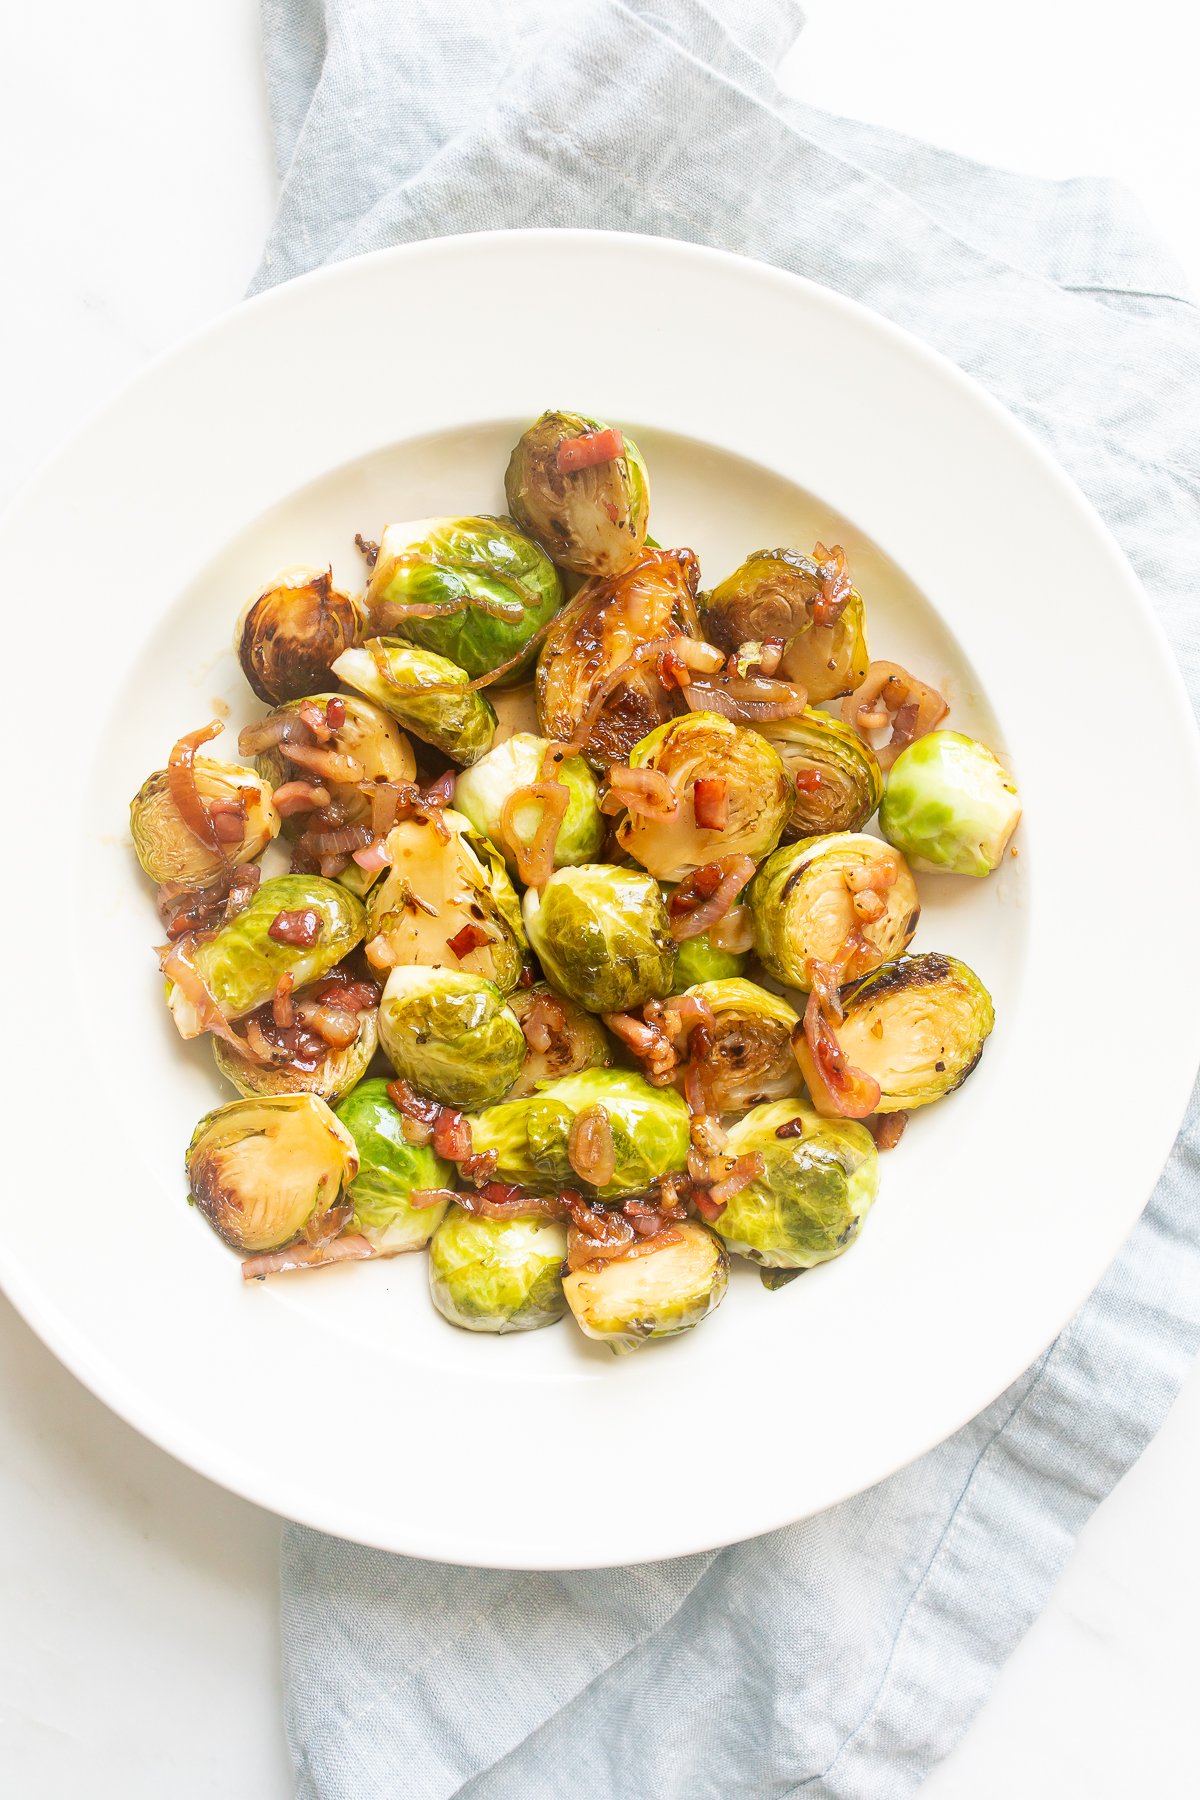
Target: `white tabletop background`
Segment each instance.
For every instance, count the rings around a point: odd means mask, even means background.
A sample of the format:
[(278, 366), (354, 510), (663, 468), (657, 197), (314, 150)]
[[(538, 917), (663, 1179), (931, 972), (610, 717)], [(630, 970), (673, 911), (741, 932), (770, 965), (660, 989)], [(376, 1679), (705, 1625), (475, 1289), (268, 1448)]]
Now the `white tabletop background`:
[[(292, 1792), (282, 1737), (276, 1618), (279, 1521), (197, 1478), (122, 1425), (68, 1375), (0, 1299), (0, 1791), (19, 1800), (283, 1800)], [(250, 278), (272, 209), (274, 187), (254, 0), (11, 0), (0, 25), (0, 502), (86, 417), (150, 357), (236, 302)], [(1200, 287), (1200, 218), (1194, 96), (1196, 29), (1180, 0), (1014, 0), (991, 12), (953, 0), (809, 0), (810, 24), (786, 71), (792, 92), (1006, 166), (1053, 176), (1100, 172), (1126, 179)], [(1200, 1793), (1200, 1650), (1200, 1376), (1194, 1374), (1157, 1441), (1089, 1525), (1047, 1609), (1005, 1670), (975, 1727), (922, 1789), (926, 1800), (1123, 1800), (1132, 1793), (1170, 1800)], [(46, 1191), (30, 1194), (31, 1228), (52, 1230), (54, 1183), (87, 1177), (85, 1146), (63, 1167), (48, 1146)], [(50, 652), (69, 649), (69, 608), (40, 596), (7, 595), (8, 606), (44, 605)]]

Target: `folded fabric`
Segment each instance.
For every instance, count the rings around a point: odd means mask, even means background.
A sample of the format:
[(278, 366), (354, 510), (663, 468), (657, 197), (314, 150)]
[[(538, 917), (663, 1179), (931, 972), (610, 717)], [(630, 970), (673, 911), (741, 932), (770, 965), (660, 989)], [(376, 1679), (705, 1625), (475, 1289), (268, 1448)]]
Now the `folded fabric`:
[[(1084, 1520), (1146, 1444), (1170, 1404), (1200, 1338), (1200, 1221), (1194, 1209), (1200, 1142), (1194, 1109), (1149, 1208), (1102, 1286), (1041, 1360), (968, 1427), (900, 1474), (829, 1512), (756, 1541), (659, 1565), (572, 1574), (515, 1574), (422, 1564), (290, 1528), (283, 1558), (283, 1620), (289, 1735), (302, 1800), (725, 1800), (806, 1794), (817, 1800), (887, 1800), (910, 1793), (971, 1720), (1000, 1665), (1038, 1612)], [(1193, 697), (1200, 693), (1200, 636), (1189, 612), (1200, 547), (1200, 325), (1179, 278), (1124, 190), (1104, 180), (1051, 183), (1012, 176), (783, 98), (773, 71), (802, 23), (791, 0), (407, 0), (264, 0), (266, 58), (283, 194), (256, 285), (261, 288), (329, 260), (423, 237), (501, 227), (590, 226), (654, 233), (722, 246), (798, 272), (869, 304), (950, 356), (1035, 429), (1106, 519), (1137, 569), (1172, 640)], [(1020, 520), (1014, 520), (1014, 587), (1020, 583)]]

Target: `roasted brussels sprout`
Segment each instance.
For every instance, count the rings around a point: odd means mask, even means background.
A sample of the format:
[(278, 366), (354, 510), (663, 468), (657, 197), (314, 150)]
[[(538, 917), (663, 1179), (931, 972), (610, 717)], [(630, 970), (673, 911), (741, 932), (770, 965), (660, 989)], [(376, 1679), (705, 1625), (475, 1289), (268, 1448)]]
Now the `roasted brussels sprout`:
[[(564, 1185), (586, 1190), (604, 1201), (640, 1193), (659, 1176), (685, 1169), (689, 1145), (689, 1118), (684, 1099), (671, 1088), (654, 1088), (639, 1074), (625, 1070), (592, 1068), (545, 1085), (528, 1098), (506, 1101), (486, 1109), (472, 1120), (472, 1141), (475, 1152), (497, 1152), (496, 1179), (547, 1192)], [(572, 1160), (572, 1128), (581, 1114), (602, 1107), (612, 1136), (613, 1158), (610, 1178), (598, 1184), (582, 1178)]]
[[(810, 702), (819, 703), (851, 692), (862, 680), (869, 665), (862, 598), (827, 557), (814, 559), (789, 549), (757, 551), (706, 597), (701, 615), (705, 638), (731, 652), (750, 642), (782, 641), (783, 651), (777, 675), (804, 687)], [(830, 573), (837, 586), (827, 610), (833, 622), (821, 623), (826, 596), (830, 591)]]
[(785, 834), (792, 838), (861, 831), (878, 808), (883, 794), (883, 776), (873, 750), (850, 727), (810, 708), (800, 717), (765, 724), (759, 728), (781, 757), (792, 783), (792, 808)]
[[(748, 952), (728, 950), (713, 942), (711, 933), (707, 931), (695, 937), (685, 939), (677, 944), (672, 992), (680, 995), (697, 984), (734, 978), (742, 975), (748, 959)], [(743, 910), (739, 901), (727, 917), (739, 917)]]
[(447, 808), (435, 817), (416, 816), (396, 824), (386, 839), (391, 864), (384, 879), (373, 887), (368, 898), (368, 960), (376, 970), (409, 963), (463, 970), (494, 982), (504, 993), (515, 987), (521, 975), (527, 947), (519, 903), (500, 856), (487, 839), (475, 833), (461, 814)]
[(217, 1234), (235, 1250), (250, 1254), (280, 1248), (320, 1221), (359, 1169), (354, 1140), (322, 1100), (311, 1094), (242, 1098), (211, 1111), (196, 1125), (187, 1154), (187, 1174), (192, 1199)]
[(936, 952), (902, 957), (883, 966), (854, 987), (844, 999), (844, 1018), (837, 1030), (838, 1043), (850, 1064), (873, 1077), (881, 1089), (877, 1112), (907, 1111), (943, 1097), (962, 1084), (975, 1067), (995, 1020), (991, 997), (977, 975), (963, 962)]
[(392, 968), (380, 1003), (379, 1030), (382, 1047), (395, 1070), (415, 1087), (448, 1106), (469, 1109), (484, 1107), (504, 1095), (515, 1081), (525, 1057), (525, 1042), (519, 1022), (492, 981), (459, 970), (408, 965)]
[(631, 1351), (650, 1339), (675, 1335), (696, 1326), (719, 1305), (728, 1284), (728, 1254), (723, 1243), (702, 1225), (690, 1221), (670, 1227), (667, 1243), (644, 1253), (574, 1270), (563, 1278), (563, 1290), (576, 1322), (587, 1336), (607, 1343), (618, 1354)]
[(899, 754), (890, 772), (880, 812), (880, 827), (887, 840), (908, 857), (915, 867), (981, 877), (996, 869), (1022, 812), (1016, 786), (991, 751), (977, 741), (954, 731), (936, 730), (916, 740)]
[[(550, 740), (520, 731), (504, 741), (456, 779), (455, 805), (501, 852), (511, 873), (518, 872), (513, 842), (531, 848), (543, 823), (543, 806), (537, 798), (506, 805), (517, 791), (539, 783), (546, 753), (555, 754)], [(601, 852), (606, 824), (599, 809), (597, 782), (586, 762), (579, 755), (552, 762), (546, 779), (565, 785), (570, 796), (555, 840), (554, 867), (570, 866), (591, 862)]]
[(469, 688), (467, 675), (449, 659), (399, 638), (373, 638), (339, 656), (333, 672), (339, 679), (377, 704), (411, 732), (461, 765), (473, 764), (489, 750), (496, 730), (496, 713), (482, 693)]
[(509, 510), (518, 524), (545, 548), (558, 566), (586, 576), (608, 576), (620, 573), (638, 559), (646, 536), (649, 505), (649, 482), (645, 464), (631, 438), (580, 414), (552, 411), (544, 414), (522, 434), (512, 453), (504, 482)]
[(712, 1044), (703, 1069), (704, 1090), (714, 1111), (725, 1113), (800, 1093), (801, 1075), (792, 1046), (792, 1035), (801, 1021), (785, 1000), (746, 979), (733, 978), (700, 983), (687, 991), (706, 1004), (713, 1014)]
[(448, 1201), (416, 1208), (409, 1203), (413, 1192), (450, 1189), (455, 1171), (428, 1146), (410, 1144), (404, 1134), (402, 1116), (388, 1096), (384, 1079), (363, 1080), (336, 1108), (336, 1115), (356, 1146), (359, 1166), (345, 1196), (355, 1210), (346, 1231), (364, 1236), (378, 1255), (388, 1256), (425, 1247), (444, 1214)]
[[(244, 1096), (313, 1093), (332, 1107), (359, 1082), (367, 1070), (377, 1046), (378, 989), (334, 970), (330, 976), (291, 996), (294, 1024), (285, 1030), (275, 1023), (270, 1002), (246, 1019), (247, 1033), (253, 1020), (256, 1055), (243, 1054), (231, 1041), (214, 1035), (211, 1042), (218, 1071)], [(330, 1042), (305, 1023), (319, 1007), (318, 1019), (334, 1037), (347, 1036), (347, 1042)]]
[(332, 571), (299, 566), (283, 571), (261, 595), (247, 605), (239, 619), (234, 640), (235, 651), (249, 685), (260, 699), (276, 705), (307, 695), (326, 685), (334, 660), (357, 640), (360, 622), (356, 601), (333, 586)]
[[(366, 815), (370, 805), (358, 789), (363, 780), (411, 782), (417, 770), (411, 746), (393, 718), (370, 701), (355, 694), (319, 693), (286, 705), (241, 731), (238, 744), (243, 754), (254, 754), (257, 770), (277, 786), (296, 777), (323, 785), (340, 801), (347, 820)], [(322, 742), (305, 725), (301, 709), (316, 708), (324, 721), (332, 704), (337, 725), (323, 725)]]
[(526, 1097), (547, 1082), (591, 1068), (607, 1067), (612, 1061), (611, 1043), (599, 1021), (590, 1013), (543, 982), (528, 989), (514, 992), (507, 1002), (520, 1023), (527, 1047), (521, 1070), (505, 1098), (512, 1100)]
[(780, 847), (764, 861), (746, 890), (756, 953), (766, 969), (779, 980), (807, 992), (812, 987), (809, 960), (837, 963), (853, 933), (857, 948), (844, 962), (842, 981), (854, 979), (900, 953), (911, 939), (921, 912), (915, 882), (900, 853), (866, 834), (839, 833)]
[(567, 744), (584, 738), (584, 753), (595, 768), (626, 762), (636, 743), (677, 710), (676, 702), (657, 676), (657, 655), (673, 634), (696, 631), (695, 591), (699, 573), (691, 552), (646, 551), (633, 568), (606, 582), (589, 582), (563, 611), (547, 633), (537, 665), (537, 707), (542, 733)]
[(399, 635), (451, 660), (473, 680), (511, 663), (501, 680), (519, 680), (535, 654), (522, 655), (523, 649), (556, 612), (564, 599), (560, 576), (543, 549), (504, 518), (472, 517), (428, 519), (386, 527), (366, 598), (369, 634), (376, 636)]
[[(271, 1000), (283, 974), (291, 974), (295, 989), (312, 983), (342, 960), (364, 935), (365, 917), (363, 903), (337, 883), (317, 876), (282, 875), (263, 882), (246, 908), (192, 951), (189, 968), (227, 1021), (239, 1018)], [(198, 1036), (204, 1028), (194, 997), (173, 977), (168, 993), (168, 1004), (180, 1034), (186, 1038)], [(164, 965), (171, 974), (171, 959)]]
[(672, 992), (675, 949), (665, 905), (659, 885), (642, 872), (606, 864), (593, 864), (555, 871), (541, 893), (529, 888), (523, 902), (526, 931), (544, 970), (554, 986), (593, 1013), (623, 1011)]
[(171, 793), (169, 772), (161, 769), (148, 778), (130, 803), (130, 829), (137, 858), (144, 872), (155, 882), (194, 890), (216, 881), (231, 868), (256, 859), (281, 828), (269, 783), (246, 768), (197, 757), (191, 767), (199, 804), (207, 812), (214, 804), (241, 827), (236, 840), (221, 839), (206, 845), (187, 824)]
[(875, 1197), (878, 1185), (878, 1155), (869, 1131), (856, 1121), (824, 1119), (793, 1098), (754, 1108), (729, 1129), (727, 1156), (760, 1154), (765, 1173), (736, 1193), (713, 1226), (733, 1251), (767, 1267), (805, 1269), (838, 1256), (854, 1241)]
[(473, 1216), (458, 1205), (451, 1205), (435, 1232), (429, 1247), (429, 1287), (435, 1306), (450, 1323), (472, 1331), (504, 1333), (537, 1329), (555, 1323), (566, 1311), (561, 1269), (566, 1249), (566, 1231), (560, 1223), (539, 1217), (500, 1219)]
[(677, 882), (717, 857), (740, 854), (759, 860), (776, 847), (789, 815), (794, 790), (778, 753), (757, 731), (734, 724), (718, 714), (696, 711), (668, 721), (651, 732), (631, 752), (628, 765), (635, 770), (652, 770), (663, 776), (676, 796), (676, 816), (648, 816), (630, 809), (616, 833), (620, 847), (661, 880)]

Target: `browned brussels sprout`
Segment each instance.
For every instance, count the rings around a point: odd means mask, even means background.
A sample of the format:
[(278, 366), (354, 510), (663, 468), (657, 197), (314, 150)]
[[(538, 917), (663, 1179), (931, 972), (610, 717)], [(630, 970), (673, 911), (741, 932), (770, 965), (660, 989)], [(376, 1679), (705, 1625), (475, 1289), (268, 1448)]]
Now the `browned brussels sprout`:
[(214, 1230), (233, 1248), (245, 1254), (279, 1249), (318, 1225), (359, 1170), (355, 1141), (323, 1101), (308, 1093), (236, 1100), (209, 1112), (197, 1125), (186, 1157), (191, 1198)]
[(728, 1284), (728, 1254), (723, 1244), (703, 1225), (688, 1220), (665, 1231), (660, 1246), (645, 1244), (642, 1254), (585, 1266), (566, 1274), (562, 1286), (575, 1320), (586, 1335), (605, 1343), (617, 1354), (626, 1354), (650, 1339), (671, 1336), (695, 1327), (719, 1305)]
[(130, 829), (138, 861), (150, 879), (178, 890), (196, 890), (221, 880), (230, 870), (257, 858), (281, 828), (269, 782), (246, 768), (195, 756), (187, 762), (187, 787), (182, 796), (189, 812), (182, 811), (172, 787), (172, 770), (158, 770), (144, 782), (130, 804)]
[(699, 569), (690, 551), (651, 550), (631, 569), (611, 580), (589, 582), (554, 622), (544, 642), (537, 667), (537, 706), (542, 735), (582, 745), (584, 754), (596, 769), (627, 761), (637, 742), (681, 708), (658, 677), (658, 659), (677, 634), (694, 634), (696, 627), (695, 595)]
[(541, 1085), (589, 1068), (609, 1066), (612, 1059), (611, 1044), (597, 1018), (564, 995), (556, 993), (548, 984), (542, 983), (510, 995), (508, 1003), (520, 1023), (526, 1044), (526, 1054), (520, 1073), (504, 1098), (514, 1100), (531, 1095)]
[(741, 854), (758, 861), (776, 847), (790, 812), (792, 787), (779, 754), (764, 736), (714, 713), (695, 711), (662, 724), (636, 745), (628, 760), (632, 772), (649, 771), (662, 781), (665, 800), (642, 812), (632, 791), (627, 796), (628, 811), (619, 828), (618, 844), (661, 881), (677, 882), (719, 857)]
[(963, 962), (938, 952), (903, 957), (882, 967), (857, 985), (845, 1000), (845, 1015), (837, 1031), (839, 1045), (849, 1062), (876, 1080), (881, 1093), (875, 1110), (882, 1113), (910, 1110), (937, 1100), (961, 1085), (976, 1066), (995, 1019), (990, 995), (976, 974)]
[(732, 653), (747, 643), (781, 645), (777, 676), (803, 687), (810, 701), (821, 702), (851, 692), (862, 681), (869, 664), (862, 599), (846, 576), (844, 555), (838, 546), (829, 552), (817, 544), (811, 558), (791, 549), (759, 550), (708, 595), (703, 607), (704, 637)]
[(378, 1041), (377, 1020), (379, 989), (375, 984), (356, 978), (348, 968), (336, 968), (308, 987), (283, 993), (245, 1017), (241, 1029), (247, 1046), (244, 1052), (231, 1037), (212, 1037), (214, 1056), (218, 1069), (243, 1096), (312, 1093), (333, 1106), (362, 1079), (374, 1055)]
[(357, 641), (360, 613), (353, 599), (333, 586), (332, 571), (300, 566), (285, 570), (254, 600), (248, 604), (238, 622), (234, 648), (249, 685), (260, 699), (276, 705), (308, 695), (328, 685), (333, 662)]
[(703, 1089), (712, 1111), (726, 1113), (795, 1095), (802, 1090), (801, 1072), (792, 1048), (793, 1034), (801, 1024), (797, 1015), (784, 999), (743, 978), (735, 977), (702, 982), (688, 990), (688, 995), (706, 1006), (712, 1016), (711, 1041), (703, 1071)]
[[(840, 833), (779, 847), (762, 863), (746, 891), (756, 953), (765, 968), (777, 979), (806, 992), (813, 987), (812, 961), (830, 965), (841, 962), (843, 982), (867, 973), (907, 947), (921, 914), (916, 884), (901, 854), (868, 834)], [(853, 946), (853, 955), (845, 956), (847, 945)]]
[(785, 835), (794, 838), (861, 831), (878, 808), (883, 794), (883, 776), (873, 750), (849, 726), (809, 708), (799, 717), (760, 725), (761, 735), (771, 742), (782, 759), (793, 784), (792, 808)]
[(509, 511), (522, 529), (538, 541), (558, 566), (586, 576), (612, 576), (626, 569), (640, 557), (646, 536), (649, 499), (648, 477), (643, 459), (630, 437), (593, 419), (572, 413), (546, 412), (522, 434), (511, 455), (505, 482)]

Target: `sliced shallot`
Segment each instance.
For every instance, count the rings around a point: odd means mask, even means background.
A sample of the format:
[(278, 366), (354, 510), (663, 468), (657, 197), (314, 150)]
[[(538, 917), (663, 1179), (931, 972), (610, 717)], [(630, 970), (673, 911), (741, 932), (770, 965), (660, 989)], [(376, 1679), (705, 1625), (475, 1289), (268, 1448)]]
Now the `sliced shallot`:
[(607, 815), (614, 815), (622, 811), (651, 820), (668, 821), (678, 817), (679, 799), (669, 779), (662, 771), (651, 768), (633, 768), (623, 765), (613, 765), (608, 770), (608, 788), (600, 803), (600, 810)]
[(285, 754), (290, 761), (314, 775), (323, 783), (357, 784), (363, 781), (366, 773), (362, 763), (351, 755), (322, 746), (291, 742), (285, 747)]
[(223, 857), (224, 853), (213, 821), (198, 792), (195, 770), (195, 753), (201, 746), (221, 733), (224, 723), (215, 719), (208, 725), (181, 737), (171, 750), (167, 773), (170, 796), (188, 831), (206, 848)]
[(613, 1178), (616, 1165), (616, 1154), (612, 1127), (607, 1110), (600, 1103), (581, 1109), (574, 1119), (568, 1136), (567, 1157), (573, 1171), (580, 1179), (597, 1188), (605, 1187)]
[[(545, 886), (554, 870), (557, 839), (570, 804), (570, 790), (564, 783), (540, 779), (514, 790), (504, 801), (499, 820), (501, 833), (512, 852), (520, 879), (525, 886), (540, 889)], [(517, 831), (517, 813), (530, 804), (540, 806), (540, 819), (532, 838), (527, 842)]]
[(330, 791), (323, 786), (302, 780), (285, 782), (275, 789), (273, 797), (275, 806), (281, 817), (289, 817), (302, 812), (319, 810), (329, 807), (332, 797)]
[(735, 723), (752, 725), (798, 717), (804, 713), (807, 703), (806, 689), (790, 682), (755, 675), (737, 676), (722, 674), (715, 676), (698, 676), (683, 690), (686, 703), (690, 710), (715, 712)]
[(378, 1254), (365, 1237), (356, 1234), (337, 1238), (318, 1244), (301, 1242), (280, 1250), (253, 1256), (242, 1262), (242, 1278), (247, 1281), (261, 1279), (268, 1275), (320, 1267), (347, 1260), (366, 1260)]
[(747, 855), (729, 855), (704, 865), (680, 883), (670, 898), (669, 909), (672, 936), (678, 943), (701, 935), (726, 914), (755, 872), (754, 861)]
[(874, 751), (882, 769), (890, 769), (902, 749), (935, 728), (948, 713), (948, 704), (939, 692), (892, 661), (871, 662), (864, 679), (857, 689), (842, 701), (842, 720), (867, 741), (870, 733), (892, 725), (891, 737)]

